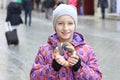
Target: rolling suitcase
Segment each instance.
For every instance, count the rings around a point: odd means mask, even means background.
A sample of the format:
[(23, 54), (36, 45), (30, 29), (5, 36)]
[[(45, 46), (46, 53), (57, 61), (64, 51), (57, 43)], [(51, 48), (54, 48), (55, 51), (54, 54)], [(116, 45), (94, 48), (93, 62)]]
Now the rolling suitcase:
[(19, 41), (17, 33), (17, 29), (13, 29), (9, 21), (6, 25), (7, 31), (5, 32), (6, 40), (8, 45), (15, 44), (13, 45), (18, 45)]
[(14, 30), (5, 32), (5, 34), (8, 46), (9, 45), (11, 44), (18, 45), (19, 42), (17, 34), (17, 30), (15, 28)]

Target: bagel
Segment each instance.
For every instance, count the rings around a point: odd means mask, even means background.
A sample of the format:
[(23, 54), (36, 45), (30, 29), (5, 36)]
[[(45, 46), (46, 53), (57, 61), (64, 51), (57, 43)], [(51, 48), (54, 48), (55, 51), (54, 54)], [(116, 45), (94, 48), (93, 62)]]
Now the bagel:
[[(73, 46), (73, 45), (68, 42), (62, 42), (61, 44), (60, 42), (60, 46), (59, 44), (55, 49), (54, 57), (58, 57), (61, 56), (60, 53), (61, 49), (63, 49), (71, 53), (71, 55), (76, 55), (76, 52)], [(66, 59), (65, 62), (64, 66), (69, 66), (69, 63)]]

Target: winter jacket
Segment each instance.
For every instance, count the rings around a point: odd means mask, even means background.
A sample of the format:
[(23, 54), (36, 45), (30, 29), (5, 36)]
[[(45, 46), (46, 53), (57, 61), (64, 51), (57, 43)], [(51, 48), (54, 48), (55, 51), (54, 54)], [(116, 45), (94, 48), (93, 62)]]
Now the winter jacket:
[(23, 0), (22, 3), (23, 8), (25, 11), (26, 12), (32, 11), (32, 6), (33, 0)]
[(55, 5), (55, 1), (53, 0), (44, 0), (43, 4), (45, 8), (53, 8)]
[(99, 7), (99, 6), (103, 8), (108, 8), (108, 1), (106, 0), (98, 0), (98, 2), (97, 6)]
[[(79, 56), (81, 60), (81, 65), (83, 66), (76, 71), (73, 71), (71, 67), (63, 67), (63, 65), (59, 71), (55, 71), (52, 66), (53, 58), (54, 57), (53, 54), (55, 53), (53, 53), (56, 46), (60, 44), (60, 43), (56, 34), (56, 33), (52, 35), (48, 38), (48, 40), (47, 44), (44, 45), (40, 47), (40, 48), (33, 64), (30, 74), (30, 80), (101, 80), (102, 76), (102, 74), (98, 65), (98, 60), (97, 62), (96, 56), (94, 52), (91, 47), (86, 44), (84, 40), (82, 35), (76, 32), (75, 31), (72, 42), (71, 43), (74, 47), (76, 49), (77, 53)], [(69, 56), (66, 54), (64, 54), (64, 56)]]
[(11, 25), (18, 25), (22, 23), (23, 23), (21, 16), (20, 17), (21, 11), (21, 5), (18, 3), (14, 2), (10, 2), (10, 3), (7, 8), (7, 13), (6, 22), (10, 21)]

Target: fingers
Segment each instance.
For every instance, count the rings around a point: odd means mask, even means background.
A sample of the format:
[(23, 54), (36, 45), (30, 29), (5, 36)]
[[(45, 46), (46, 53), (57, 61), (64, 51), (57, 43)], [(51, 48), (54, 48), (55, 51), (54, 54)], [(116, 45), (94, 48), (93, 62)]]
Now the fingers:
[(55, 59), (57, 63), (63, 66), (72, 66), (76, 64), (79, 60), (79, 56), (77, 55), (72, 55), (72, 56), (67, 59), (69, 60), (65, 60), (63, 56), (57, 55), (59, 56), (55, 56)]
[(55, 57), (56, 62), (61, 65), (65, 66), (66, 65), (66, 61), (63, 56), (59, 56)]
[(76, 64), (79, 60), (79, 56), (73, 56), (69, 57), (68, 61), (70, 66), (72, 66)]

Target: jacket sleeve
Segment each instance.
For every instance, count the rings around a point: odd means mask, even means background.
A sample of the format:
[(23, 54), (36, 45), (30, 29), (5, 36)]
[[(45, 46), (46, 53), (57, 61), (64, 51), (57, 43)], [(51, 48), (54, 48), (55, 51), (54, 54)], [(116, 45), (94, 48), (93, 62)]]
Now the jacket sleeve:
[(77, 79), (81, 78), (80, 79), (82, 78), (82, 80), (102, 80), (102, 71), (101, 73), (100, 69), (98, 65), (98, 62), (96, 56), (94, 52), (90, 47), (86, 46), (84, 46), (83, 49), (84, 52), (81, 58), (81, 62), (82, 68), (81, 68), (76, 72), (74, 72), (75, 78)]
[[(56, 76), (57, 72), (53, 70), (55, 69), (52, 68), (52, 63), (46, 63), (45, 59), (45, 55), (41, 55), (45, 52), (44, 50), (40, 49), (36, 57), (31, 70), (30, 75), (30, 80), (43, 80), (51, 78), (49, 79), (53, 78), (52, 79)], [(49, 58), (49, 60), (50, 60), (50, 59)]]

